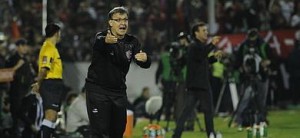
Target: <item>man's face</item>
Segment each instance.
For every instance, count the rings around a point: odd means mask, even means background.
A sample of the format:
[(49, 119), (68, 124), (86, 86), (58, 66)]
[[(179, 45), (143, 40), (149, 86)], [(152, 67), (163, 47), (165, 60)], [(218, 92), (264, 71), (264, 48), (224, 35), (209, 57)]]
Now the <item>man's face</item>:
[(20, 53), (21, 54), (27, 54), (29, 50), (29, 48), (27, 44), (22, 45), (18, 46), (18, 50)]
[(207, 26), (200, 26), (199, 28), (198, 26), (198, 31), (195, 32), (196, 38), (202, 42), (206, 42), (208, 38), (208, 31)]
[(121, 37), (125, 35), (127, 33), (128, 25), (128, 15), (124, 13), (125, 14), (116, 13), (114, 14), (113, 14), (111, 19), (109, 20), (109, 24), (111, 31), (113, 34), (114, 35)]
[(249, 46), (252, 47), (254, 47), (256, 44), (258, 37), (259, 36), (253, 36), (248, 38), (249, 42)]
[(189, 43), (188, 42), (187, 38), (184, 37), (184, 38), (179, 39), (179, 41), (180, 45), (184, 46), (188, 46)]

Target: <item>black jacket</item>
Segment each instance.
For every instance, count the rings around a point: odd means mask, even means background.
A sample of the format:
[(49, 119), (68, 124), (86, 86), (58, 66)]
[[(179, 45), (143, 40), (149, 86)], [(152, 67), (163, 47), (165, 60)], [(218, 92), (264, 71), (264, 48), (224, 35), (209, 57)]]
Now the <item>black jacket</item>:
[(10, 68), (14, 66), (18, 63), (19, 60), (23, 60), (24, 62), (24, 64), (18, 69), (16, 71), (14, 75), (14, 79), (11, 83), (12, 87), (11, 87), (13, 90), (18, 89), (22, 89), (26, 91), (27, 94), (27, 92), (26, 90), (30, 88), (31, 84), (33, 83), (34, 75), (32, 71), (31, 70), (30, 64), (28, 60), (24, 57), (22, 57), (16, 52), (15, 54), (8, 58), (7, 62), (6, 63), (6, 67)]
[(206, 44), (196, 40), (195, 42), (191, 43), (188, 50), (187, 61), (187, 77), (186, 84), (188, 89), (208, 89), (210, 84), (209, 81), (209, 60), (208, 55), (214, 48), (215, 47), (211, 44), (206, 45)]
[(97, 85), (104, 89), (117, 92), (126, 90), (126, 85), (125, 83), (130, 64), (132, 60), (138, 65), (143, 68), (149, 68), (151, 64), (151, 60), (148, 55), (146, 62), (140, 62), (136, 60), (134, 56), (141, 50), (141, 46), (137, 39), (133, 36), (126, 34), (124, 38), (118, 40), (118, 43), (114, 44), (109, 44), (105, 43), (105, 38), (107, 31), (105, 31), (96, 34), (95, 42), (93, 48), (92, 61), (90, 67), (89, 65), (88, 73), (86, 81)]

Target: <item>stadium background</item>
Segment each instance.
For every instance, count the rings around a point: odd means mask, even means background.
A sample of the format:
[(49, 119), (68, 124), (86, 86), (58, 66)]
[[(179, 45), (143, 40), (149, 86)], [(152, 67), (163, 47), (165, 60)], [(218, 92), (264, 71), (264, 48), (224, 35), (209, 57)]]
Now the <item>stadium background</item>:
[[(160, 53), (165, 45), (175, 39), (177, 34), (182, 31), (188, 32), (191, 25), (197, 21), (204, 21), (208, 23), (210, 28), (210, 35), (221, 35), (222, 39), (218, 47), (229, 53), (233, 52), (238, 45), (242, 42), (248, 29), (254, 27), (258, 28), (261, 34), (278, 55), (278, 59), (281, 64), (281, 74), (284, 79), (283, 84), (284, 88), (281, 94), (278, 98), (284, 102), (290, 99), (288, 75), (284, 67), (285, 60), (292, 49), (296, 38), (296, 33), (300, 28), (300, 4), (299, 0), (49, 0), (47, 3), (47, 19), (43, 13), (43, 0), (0, 0), (0, 28), (1, 54), (5, 57), (9, 56), (15, 49), (14, 41), (22, 37), (27, 39), (32, 49), (31, 53), (37, 54), (43, 41), (43, 23), (48, 22), (55, 22), (62, 26), (62, 41), (59, 45), (59, 50), (63, 59), (65, 71), (64, 72), (65, 84), (72, 88), (72, 92), (79, 92), (83, 84), (89, 62), (91, 58), (91, 44), (97, 31), (104, 30), (107, 26), (106, 22), (107, 13), (112, 7), (122, 5), (126, 6), (130, 12), (130, 23), (129, 32), (139, 38), (146, 52), (153, 58), (154, 62), (150, 69), (146, 71), (140, 70), (134, 64), (131, 68), (127, 78), (128, 90), (128, 94), (130, 102), (140, 94), (142, 88), (146, 86), (150, 87), (151, 95), (159, 95), (160, 91), (154, 83), (154, 77)], [(32, 56), (33, 60), (37, 57)]]

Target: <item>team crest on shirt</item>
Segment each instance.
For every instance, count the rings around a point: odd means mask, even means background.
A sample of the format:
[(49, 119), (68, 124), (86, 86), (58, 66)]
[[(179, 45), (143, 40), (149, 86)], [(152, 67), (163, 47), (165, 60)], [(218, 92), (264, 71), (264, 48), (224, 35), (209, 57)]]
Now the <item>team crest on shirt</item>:
[(130, 58), (131, 60), (132, 55), (132, 51), (131, 50), (127, 50), (129, 51), (126, 51), (126, 56), (129, 62)]
[(46, 64), (47, 62), (47, 57), (45, 56), (43, 56), (42, 61), (43, 64)]

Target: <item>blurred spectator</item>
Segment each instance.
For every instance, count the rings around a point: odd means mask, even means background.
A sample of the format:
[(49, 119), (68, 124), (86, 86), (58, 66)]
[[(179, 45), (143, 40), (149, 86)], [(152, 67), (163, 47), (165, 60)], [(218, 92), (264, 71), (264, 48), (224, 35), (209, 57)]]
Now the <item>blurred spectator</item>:
[[(4, 105), (4, 97), (7, 92), (8, 88), (8, 83), (6, 82), (0, 82), (0, 126), (4, 125), (2, 124), (2, 120), (4, 119), (6, 113), (4, 112), (2, 108)], [(1, 31), (0, 33), (0, 69), (6, 68), (5, 67), (5, 62), (6, 50), (4, 45), (5, 37), (3, 33)], [(3, 137), (1, 136), (2, 134), (2, 129), (4, 128), (0, 127), (0, 137)]]
[(149, 117), (147, 113), (146, 112), (145, 107), (146, 101), (150, 98), (150, 94), (149, 87), (144, 87), (142, 90), (142, 91), (141, 95), (137, 98), (135, 99), (133, 104), (135, 108), (135, 113), (134, 113), (136, 118), (143, 117)]
[[(251, 12), (254, 9), (249, 9), (252, 7), (250, 7), (251, 5), (250, 4), (246, 12), (246, 10), (243, 4), (244, 3), (238, 2), (240, 1), (235, 1), (234, 3), (233, 1), (232, 7), (229, 14), (230, 16), (231, 23), (233, 27), (232, 30), (233, 33), (245, 32), (247, 24), (245, 24), (245, 22), (247, 23), (251, 22), (251, 18), (249, 19), (246, 18), (256, 16), (251, 14), (255, 14)], [(241, 20), (241, 17), (245, 17), (243, 18)]]
[[(54, 0), (48, 2), (48, 22), (59, 22), (64, 25), (62, 33), (63, 37), (61, 44), (63, 48), (61, 49), (62, 57), (66, 57), (72, 61), (91, 61), (91, 56), (90, 41), (94, 35), (94, 30), (103, 30), (107, 28), (106, 19), (106, 12), (113, 6), (121, 4), (129, 8), (131, 24), (129, 28), (132, 34), (141, 36), (143, 42), (147, 53), (155, 55), (159, 55), (162, 45), (172, 40), (179, 31), (188, 29), (191, 23), (200, 20), (207, 21), (207, 1), (203, 0), (198, 0), (184, 1), (180, 0), (174, 1), (152, 1), (148, 0), (140, 1), (131, 0), (123, 1), (99, 1), (93, 0), (89, 1), (77, 0), (64, 0), (62, 1)], [(258, 0), (243, 0), (239, 1), (223, 0), (216, 3), (216, 17), (218, 24), (218, 33), (227, 33), (246, 32), (250, 27), (255, 27), (261, 30), (277, 29), (295, 27), (295, 22), (298, 23), (297, 6), (297, 0), (264, 1)], [(42, 5), (42, 1), (30, 0), (28, 1), (1, 1), (0, 12), (0, 27), (11, 39), (16, 33), (16, 29), (21, 34), (34, 46), (38, 45), (43, 41), (40, 37), (42, 34)], [(76, 15), (80, 15), (81, 19)], [(58, 1), (61, 4), (57, 5)], [(145, 25), (148, 28), (144, 29)]]
[(78, 97), (78, 94), (77, 93), (73, 93), (71, 92), (67, 94), (64, 107), (64, 111), (67, 112), (69, 109), (74, 100)]
[[(251, 1), (253, 2), (249, 4), (248, 7), (245, 7), (246, 22), (247, 28), (258, 28), (259, 26), (259, 22), (260, 24), (258, 9), (259, 11), (258, 7), (259, 8), (257, 3), (255, 1)], [(244, 33), (247, 30), (243, 30)]]
[[(1, 31), (0, 33), (0, 69), (5, 68), (5, 62), (6, 50), (4, 44), (4, 35)], [(2, 104), (2, 96), (5, 91), (7, 88), (7, 83), (5, 82), (0, 82), (0, 107), (3, 107), (1, 106)], [(1, 109), (0, 112), (1, 114)]]
[(293, 27), (300, 28), (300, 2), (298, 1), (295, 6), (295, 10), (294, 13), (291, 18), (291, 26)]
[(290, 54), (289, 55), (287, 61), (287, 69), (290, 76), (289, 80), (291, 93), (292, 93), (293, 100), (293, 104), (299, 104), (300, 100), (300, 59), (300, 30), (296, 32), (296, 36), (294, 48)]
[(278, 29), (286, 28), (287, 24), (287, 22), (281, 12), (281, 8), (279, 4), (278, 4), (276, 0), (273, 5), (272, 4), (270, 9), (271, 17), (271, 21), (270, 19), (271, 27), (271, 28), (275, 30)]
[(10, 104), (9, 97), (4, 97), (3, 100), (4, 100), (3, 102), (3, 106), (1, 108), (2, 111), (0, 121), (0, 134), (1, 138), (4, 137), (4, 138), (7, 137), (13, 136), (12, 135), (14, 132), (12, 130), (13, 121), (11, 117), (10, 108)]
[(88, 125), (89, 125), (89, 121), (87, 112), (86, 103), (86, 92), (85, 88), (82, 88), (82, 90), (80, 94), (74, 99), (67, 111), (66, 130), (69, 133), (74, 133), (78, 132), (84, 136), (84, 137), (88, 137), (89, 130)]
[(279, 4), (281, 7), (281, 12), (286, 22), (290, 22), (290, 19), (294, 9), (294, 4), (293, 0), (279, 0)]
[(258, 13), (259, 22), (259, 26), (257, 26), (258, 29), (263, 31), (267, 31), (271, 29), (271, 21), (270, 23), (271, 17), (269, 10), (268, 12), (267, 2), (265, 1), (258, 1), (257, 11)]
[(5, 36), (1, 31), (0, 34), (0, 68), (5, 68), (5, 60), (7, 52), (6, 49), (6, 43)]

